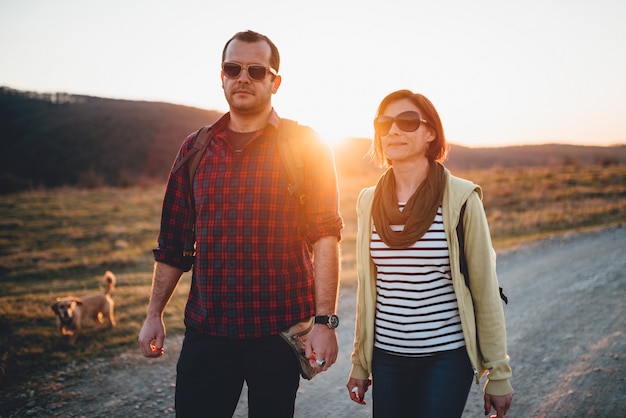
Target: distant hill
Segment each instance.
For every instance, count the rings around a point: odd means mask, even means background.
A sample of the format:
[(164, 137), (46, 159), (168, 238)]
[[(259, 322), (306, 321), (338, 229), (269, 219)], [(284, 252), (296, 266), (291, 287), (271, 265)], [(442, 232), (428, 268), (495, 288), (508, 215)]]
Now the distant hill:
[(606, 165), (611, 164), (626, 164), (626, 145), (609, 147), (591, 146), (581, 146), (561, 144), (545, 144), (541, 145), (514, 146), (494, 148), (470, 148), (452, 145), (447, 165), (460, 169), (476, 169), (497, 167), (506, 168), (530, 166), (546, 166), (600, 164)]
[[(66, 185), (93, 186), (103, 185), (126, 186), (147, 181), (165, 181), (172, 162), (183, 139), (201, 126), (212, 123), (220, 116), (219, 112), (165, 103), (119, 100), (61, 93), (47, 94), (14, 90), (0, 86), (0, 194), (35, 187), (52, 187)], [(447, 165), (452, 169), (476, 169), (494, 167), (600, 163), (626, 163), (626, 146), (610, 147), (587, 147), (560, 145), (494, 148), (467, 148), (453, 145)], [(346, 140), (334, 148), (339, 172), (345, 174), (358, 174), (375, 169), (367, 160), (354, 157), (366, 154), (371, 141), (363, 138)]]
[[(603, 164), (626, 164), (626, 145), (607, 147), (554, 144), (519, 146), (471, 148), (450, 143), (450, 151), (445, 165), (453, 170), (466, 170), (496, 168), (512, 168), (519, 167)], [(371, 139), (365, 138), (352, 138), (339, 145), (335, 151), (335, 155), (338, 166), (351, 164), (361, 172), (370, 169), (371, 163), (365, 158), (361, 161), (356, 160), (355, 156), (366, 156), (371, 144)]]
[(43, 94), (17, 91), (2, 87), (0, 91), (0, 191), (10, 191), (17, 188), (47, 186), (76, 185), (82, 183), (99, 183), (117, 186), (130, 184), (149, 179), (164, 180), (181, 143), (187, 135), (202, 126), (213, 122), (220, 116), (218, 112), (165, 103), (117, 100), (66, 94)]

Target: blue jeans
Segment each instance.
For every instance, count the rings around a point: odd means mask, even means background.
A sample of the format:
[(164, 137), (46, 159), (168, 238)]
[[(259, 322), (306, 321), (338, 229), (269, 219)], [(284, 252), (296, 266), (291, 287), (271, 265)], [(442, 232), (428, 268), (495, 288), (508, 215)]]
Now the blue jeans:
[(221, 418), (232, 417), (237, 406), (244, 382), (248, 384), (248, 403), (249, 417), (293, 417), (296, 393), (299, 386), (299, 364), (292, 348), (278, 335), (261, 338), (240, 340), (208, 336), (188, 328), (186, 332), (177, 367), (175, 402), (177, 417), (214, 417)]
[(465, 347), (425, 357), (407, 357), (390, 354), (374, 347), (372, 379), (373, 413), (374, 418), (392, 417), (396, 418), (407, 417), (416, 418), (420, 417), (429, 418), (439, 417), (446, 418), (461, 417), (465, 406), (474, 375)]

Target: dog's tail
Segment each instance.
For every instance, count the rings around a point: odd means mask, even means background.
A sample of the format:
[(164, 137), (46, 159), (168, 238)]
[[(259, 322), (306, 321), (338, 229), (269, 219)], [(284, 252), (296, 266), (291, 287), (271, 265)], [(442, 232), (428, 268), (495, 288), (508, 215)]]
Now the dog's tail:
[(115, 288), (116, 280), (116, 276), (110, 271), (106, 271), (103, 277), (103, 281), (106, 287), (105, 294), (110, 295), (114, 288)]

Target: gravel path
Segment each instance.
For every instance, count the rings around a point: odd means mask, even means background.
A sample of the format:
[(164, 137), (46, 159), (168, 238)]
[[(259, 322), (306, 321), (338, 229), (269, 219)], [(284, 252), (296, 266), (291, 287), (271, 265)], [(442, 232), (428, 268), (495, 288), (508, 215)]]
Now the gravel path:
[[(512, 382), (516, 392), (508, 417), (619, 417), (626, 411), (626, 391), (624, 383), (626, 352), (625, 322), (626, 268), (626, 228), (613, 228), (540, 241), (500, 255), (498, 259), (498, 275), (510, 301), (505, 309), (514, 377)], [(1, 411), (0, 417), (135, 417), (174, 416), (173, 401), (176, 362), (182, 337), (167, 340), (165, 357), (155, 360), (144, 359), (137, 349), (130, 350), (111, 360), (98, 359), (88, 366), (69, 366), (64, 372), (53, 375), (46, 386), (27, 389), (21, 395), (29, 400), (19, 411)], [(332, 368), (311, 381), (301, 381), (296, 407), (296, 418), (345, 417), (371, 417), (370, 406), (357, 405), (349, 400), (345, 386), (348, 372), (354, 324), (355, 286), (342, 286), (339, 311), (342, 322), (339, 330), (340, 358)], [(463, 417), (483, 417), (481, 388), (474, 384)], [(246, 417), (245, 388), (235, 417)]]

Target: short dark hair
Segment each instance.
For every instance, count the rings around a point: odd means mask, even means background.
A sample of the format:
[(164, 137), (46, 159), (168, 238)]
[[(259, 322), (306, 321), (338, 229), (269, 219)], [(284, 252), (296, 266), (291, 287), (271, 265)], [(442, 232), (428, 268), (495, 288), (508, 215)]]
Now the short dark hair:
[(279, 52), (275, 44), (266, 36), (251, 30), (246, 31), (238, 32), (229, 39), (226, 43), (223, 50), (222, 55), (222, 62), (224, 62), (227, 48), (232, 41), (237, 40), (244, 42), (250, 43), (261, 42), (267, 42), (270, 47), (271, 51), (270, 62), (270, 67), (277, 71), (278, 73), (280, 64), (280, 57)]
[[(405, 99), (409, 100), (417, 106), (421, 113), (421, 115), (427, 122), (426, 126), (433, 130), (435, 135), (435, 139), (429, 143), (426, 153), (429, 162), (437, 161), (442, 163), (447, 157), (449, 148), (447, 144), (441, 120), (436, 109), (430, 100), (421, 94), (415, 93), (409, 90), (397, 90), (387, 95), (380, 104), (376, 113), (376, 117), (382, 114), (390, 103)], [(384, 155), (380, 136), (375, 130), (373, 143), (368, 155), (371, 159), (381, 167), (386, 167), (391, 165), (391, 161)]]

